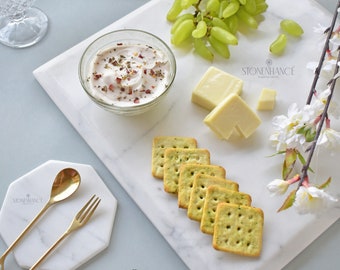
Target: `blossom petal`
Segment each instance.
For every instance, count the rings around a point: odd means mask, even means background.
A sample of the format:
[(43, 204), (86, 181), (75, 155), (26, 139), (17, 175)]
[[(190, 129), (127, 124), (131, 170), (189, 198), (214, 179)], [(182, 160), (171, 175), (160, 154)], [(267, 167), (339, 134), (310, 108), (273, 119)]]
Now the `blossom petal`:
[(267, 189), (268, 189), (272, 196), (282, 195), (283, 194), (287, 191), (289, 184), (288, 182), (281, 179), (275, 179), (267, 185)]
[(317, 145), (322, 146), (329, 149), (334, 148), (340, 145), (340, 132), (338, 132), (330, 128), (327, 128), (323, 130), (322, 131), (319, 138), (317, 142)]
[(301, 186), (296, 193), (296, 198), (294, 202), (294, 205), (299, 214), (306, 214), (310, 213), (314, 214), (318, 213), (327, 208), (333, 203), (337, 201), (338, 200), (325, 192), (325, 191), (312, 186), (308, 187)]

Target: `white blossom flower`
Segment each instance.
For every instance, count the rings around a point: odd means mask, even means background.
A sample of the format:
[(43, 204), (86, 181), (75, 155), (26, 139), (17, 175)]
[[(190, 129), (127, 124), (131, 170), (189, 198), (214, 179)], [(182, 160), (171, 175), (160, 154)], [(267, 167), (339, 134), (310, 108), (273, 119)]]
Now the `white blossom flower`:
[(313, 31), (316, 33), (320, 34), (324, 34), (328, 28), (328, 26), (324, 26), (319, 23), (318, 24), (318, 25), (314, 27), (313, 26)]
[(319, 139), (318, 137), (317, 145), (319, 146), (323, 146), (326, 148), (331, 149), (336, 147), (340, 145), (340, 132), (334, 130), (330, 128), (327, 128), (322, 130)]
[(306, 186), (302, 186), (297, 190), (296, 195), (296, 197), (293, 205), (294, 205), (299, 214), (304, 214), (313, 213), (315, 214), (320, 212), (331, 205), (333, 203), (337, 201), (337, 199), (333, 197), (324, 191), (313, 186), (305, 187)]
[(313, 98), (311, 104), (305, 104), (302, 110), (304, 115), (304, 117), (302, 120), (304, 125), (309, 124), (314, 124), (315, 120), (315, 118), (321, 115), (325, 106), (322, 99), (318, 100), (315, 98)]
[[(329, 43), (327, 55), (324, 60), (321, 69), (321, 74), (319, 75), (324, 75), (328, 76), (330, 73), (334, 71), (334, 68), (337, 62), (335, 57), (333, 56), (336, 51), (338, 50), (340, 43), (340, 37), (339, 32), (334, 32), (332, 36), (329, 41)], [(320, 34), (320, 49), (323, 48), (324, 44), (324, 38), (326, 33), (329, 28), (324, 26), (320, 24), (316, 25), (318, 26), (313, 27), (313, 31), (318, 34)], [(314, 61), (312, 62), (308, 62), (306, 66), (306, 67), (314, 72), (320, 63)]]
[(305, 143), (305, 139), (303, 135), (296, 132), (301, 128), (306, 127), (306, 124), (310, 123), (312, 114), (310, 110), (307, 109), (311, 106), (306, 105), (303, 111), (299, 109), (296, 103), (294, 103), (289, 106), (287, 116), (283, 115), (275, 116), (272, 121), (274, 128), (274, 132), (269, 138), (278, 151), (283, 151), (289, 148), (294, 148)]
[(337, 51), (339, 47), (340, 43), (340, 37), (338, 32), (334, 32), (332, 37), (330, 38), (329, 43), (329, 49), (331, 53), (333, 53)]
[(326, 89), (322, 91), (318, 91), (315, 96), (316, 96), (316, 99), (320, 101), (322, 104), (326, 104), (328, 98), (331, 92), (330, 88), (329, 87), (327, 88)]
[(314, 112), (314, 117), (320, 116), (322, 114), (329, 95), (330, 95), (331, 91), (329, 88), (328, 88), (323, 91), (317, 91), (315, 94), (311, 104), (312, 109)]
[[(331, 93), (331, 89), (329, 87), (322, 91), (317, 91), (311, 104), (311, 108), (310, 112), (312, 117), (314, 111), (314, 117), (320, 116), (323, 112), (328, 98)], [(327, 111), (329, 115), (331, 115), (337, 119), (340, 117), (340, 107), (338, 103), (332, 99), (330, 103)]]
[[(339, 30), (337, 29), (333, 31), (332, 35), (329, 40), (329, 49), (331, 53), (335, 52), (338, 48), (340, 44), (340, 39)], [(328, 26), (324, 26), (319, 23), (317, 26), (313, 27), (313, 31), (318, 34), (320, 34), (320, 37), (322, 42), (320, 42), (320, 46), (323, 46), (325, 34), (327, 34), (329, 30), (329, 28)]]
[(306, 65), (306, 68), (313, 71), (314, 73), (318, 65), (318, 62), (312, 61), (310, 63), (309, 61)]
[(275, 179), (267, 185), (267, 189), (268, 189), (272, 196), (275, 196), (284, 194), (287, 190), (289, 186), (289, 184), (287, 181), (280, 179)]
[[(322, 71), (321, 75), (328, 76), (333, 71), (335, 67), (337, 62), (336, 59), (332, 58), (326, 58), (324, 61), (323, 66), (322, 64), (321, 71)], [(315, 62), (311, 61), (313, 62), (308, 62), (306, 65), (307, 69), (312, 70), (314, 73), (316, 69), (317, 68), (319, 63), (317, 62)]]

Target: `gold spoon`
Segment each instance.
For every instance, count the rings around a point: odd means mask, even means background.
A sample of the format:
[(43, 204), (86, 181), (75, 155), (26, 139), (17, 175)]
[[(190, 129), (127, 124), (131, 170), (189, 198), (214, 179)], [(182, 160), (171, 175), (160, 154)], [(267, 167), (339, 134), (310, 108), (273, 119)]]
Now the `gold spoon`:
[(65, 168), (57, 174), (53, 183), (51, 191), (50, 198), (46, 204), (31, 222), (27, 226), (12, 244), (8, 248), (3, 254), (0, 259), (0, 270), (4, 270), (4, 262), (7, 256), (14, 248), (31, 228), (40, 217), (45, 213), (48, 208), (54, 204), (64, 200), (71, 196), (78, 188), (81, 181), (79, 173), (75, 169), (69, 168)]

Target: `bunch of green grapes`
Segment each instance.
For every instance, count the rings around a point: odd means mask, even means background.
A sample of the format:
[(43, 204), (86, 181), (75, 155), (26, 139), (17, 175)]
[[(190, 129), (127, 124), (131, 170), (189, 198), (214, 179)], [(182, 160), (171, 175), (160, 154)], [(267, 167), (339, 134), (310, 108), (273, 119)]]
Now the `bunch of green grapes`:
[(256, 16), (266, 11), (268, 6), (265, 0), (174, 0), (167, 14), (167, 20), (173, 23), (171, 30), (171, 43), (178, 46), (190, 39), (197, 54), (208, 60), (212, 61), (214, 57), (214, 51), (225, 58), (230, 58), (229, 46), (234, 46), (238, 44), (237, 32), (239, 28), (239, 22), (243, 23), (252, 29), (257, 29), (258, 23)]

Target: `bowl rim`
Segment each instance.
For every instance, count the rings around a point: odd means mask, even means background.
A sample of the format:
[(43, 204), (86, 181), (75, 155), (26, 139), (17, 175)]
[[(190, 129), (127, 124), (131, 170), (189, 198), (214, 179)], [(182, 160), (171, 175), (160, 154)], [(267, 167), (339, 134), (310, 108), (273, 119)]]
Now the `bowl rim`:
[[(177, 70), (177, 65), (175, 56), (170, 47), (164, 40), (152, 33), (148, 32), (144, 30), (129, 28), (121, 29), (110, 31), (96, 38), (91, 42), (87, 45), (80, 58), (78, 66), (78, 76), (80, 80), (81, 85), (83, 89), (95, 103), (97, 103), (107, 109), (112, 110), (129, 112), (153, 105), (153, 103), (157, 103), (159, 99), (163, 96), (167, 94), (173, 83), (175, 79)], [(170, 56), (169, 62), (171, 63), (171, 74), (169, 82), (167, 86), (163, 92), (159, 95), (153, 99), (145, 103), (139, 104), (135, 104), (131, 106), (116, 106), (118, 105), (108, 103), (95, 97), (87, 88), (85, 84), (86, 78), (82, 77), (82, 72), (84, 69), (83, 61), (86, 54), (93, 45), (97, 42), (105, 37), (120, 32), (134, 32), (143, 34), (148, 36), (158, 41), (165, 47), (166, 51), (156, 46), (155, 47), (160, 50), (168, 56)], [(144, 43), (148, 46), (150, 44)], [(130, 39), (133, 40), (133, 38)]]

